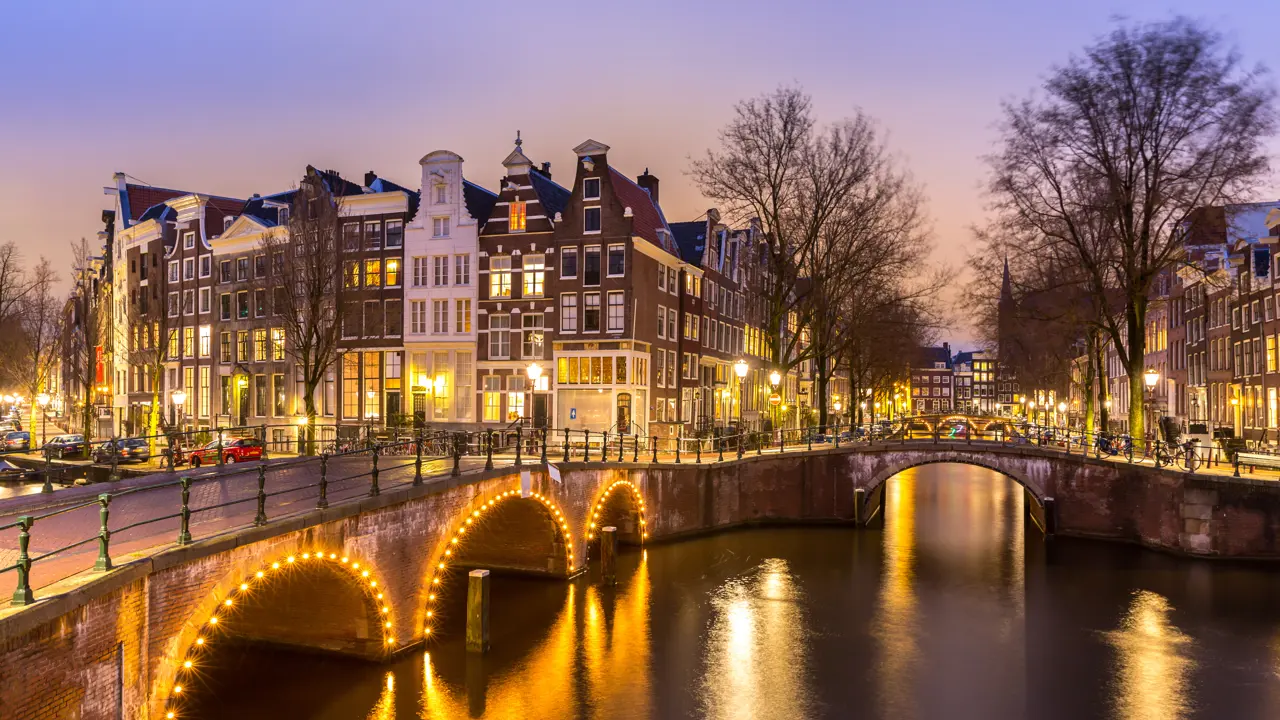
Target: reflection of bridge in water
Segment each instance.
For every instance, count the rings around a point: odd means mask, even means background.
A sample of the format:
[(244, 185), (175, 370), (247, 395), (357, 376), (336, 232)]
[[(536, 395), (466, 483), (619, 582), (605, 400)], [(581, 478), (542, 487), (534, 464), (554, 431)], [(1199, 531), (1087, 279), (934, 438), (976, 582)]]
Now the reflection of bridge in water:
[[(742, 459), (732, 453), (630, 458), (500, 467), (450, 474), (448, 464), (416, 473), (412, 461), (374, 473), (351, 465), (321, 499), (304, 462), (268, 475), (267, 466), (243, 476), (213, 476), (195, 489), (192, 503), (211, 506), (239, 496), (251, 500), (205, 528), (193, 525), (194, 541), (178, 543), (177, 493), (174, 488), (124, 495), (109, 503), (128, 523), (161, 517), (164, 536), (132, 536), (118, 523), (104, 538), (87, 534), (88, 565), (67, 579), (38, 586), (34, 605), (0, 609), (0, 634), (6, 642), (8, 681), (0, 689), (0, 704), (19, 718), (58, 714), (53, 705), (74, 694), (81, 716), (100, 716), (95, 703), (119, 700), (125, 717), (181, 717), (184, 697), (198, 686), (200, 665), (229, 637), (379, 659), (432, 641), (444, 596), (466, 592), (466, 570), (478, 567), (566, 580), (598, 561), (600, 527), (615, 526), (621, 542), (636, 544), (771, 522), (877, 526), (885, 521), (883, 497), (890, 478), (906, 469), (932, 463), (960, 463), (985, 467), (1010, 477), (1024, 488), (1027, 512), (1046, 533), (1124, 540), (1191, 554), (1280, 558), (1280, 485), (1112, 462), (1021, 442), (1009, 419), (938, 415), (911, 419), (924, 429), (872, 442), (754, 448)], [(112, 533), (119, 533), (105, 569), (88, 569)], [(50, 551), (38, 541), (57, 519), (37, 520), (32, 555)], [(948, 438), (940, 432), (963, 418), (966, 438)], [(96, 527), (96, 505), (87, 520)]]

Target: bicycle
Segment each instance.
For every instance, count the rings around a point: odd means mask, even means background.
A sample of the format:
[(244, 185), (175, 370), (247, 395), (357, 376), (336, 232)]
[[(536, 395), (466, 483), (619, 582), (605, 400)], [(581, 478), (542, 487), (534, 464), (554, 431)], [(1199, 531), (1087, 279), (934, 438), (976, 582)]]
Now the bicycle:
[(1168, 451), (1169, 445), (1157, 444), (1155, 451), (1155, 463), (1157, 467), (1161, 467), (1176, 464), (1182, 466), (1189, 472), (1194, 472), (1200, 467), (1201, 461), (1196, 449), (1194, 440), (1188, 440), (1184, 442), (1173, 444), (1173, 452)]
[(1124, 455), (1127, 461), (1132, 462), (1134, 450), (1132, 438), (1127, 435), (1123, 435), (1112, 437), (1099, 434), (1095, 443), (1095, 447), (1100, 455), (1104, 453), (1109, 456), (1113, 457), (1120, 454)]

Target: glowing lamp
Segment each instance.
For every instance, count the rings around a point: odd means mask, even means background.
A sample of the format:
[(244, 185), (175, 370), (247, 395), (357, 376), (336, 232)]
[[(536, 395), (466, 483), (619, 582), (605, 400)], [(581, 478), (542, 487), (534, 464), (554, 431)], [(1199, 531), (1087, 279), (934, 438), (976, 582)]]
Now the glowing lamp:
[(184, 405), (187, 398), (187, 393), (180, 389), (178, 389), (171, 392), (171, 400), (176, 405)]
[(526, 369), (527, 376), (532, 383), (536, 385), (537, 382), (543, 373), (543, 368), (536, 362), (530, 364)]
[(41, 408), (45, 408), (49, 403), (51, 399), (47, 393), (42, 393), (37, 396), (37, 401)]
[(1143, 377), (1144, 383), (1148, 389), (1154, 388), (1158, 382), (1160, 376), (1157, 370), (1153, 368), (1149, 368), (1144, 372)]
[(775, 370), (770, 373), (769, 378), (771, 384), (775, 386), (779, 385), (781, 380), (781, 376), (779, 372)]
[(745, 360), (739, 359), (734, 365), (734, 371), (739, 379), (745, 379), (749, 371), (749, 367)]

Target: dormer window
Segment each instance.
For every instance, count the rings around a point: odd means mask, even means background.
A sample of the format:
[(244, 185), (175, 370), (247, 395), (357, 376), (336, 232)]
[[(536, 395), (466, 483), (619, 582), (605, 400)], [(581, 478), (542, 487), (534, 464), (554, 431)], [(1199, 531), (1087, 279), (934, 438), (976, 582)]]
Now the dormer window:
[(185, 232), (183, 238), (184, 249), (194, 249), (195, 245), (195, 232)]
[(436, 183), (434, 186), (434, 192), (435, 204), (445, 204), (447, 200), (446, 184), (442, 183)]
[(290, 221), (290, 209), (287, 207), (282, 207), (278, 209), (278, 226), (287, 226)]
[(235, 216), (228, 216), (223, 217), (223, 231), (224, 233), (228, 230), (235, 220)]
[(585, 178), (583, 184), (583, 200), (596, 200), (600, 198), (601, 187), (599, 178)]
[(584, 209), (584, 233), (597, 233), (601, 232), (601, 207), (589, 207)]
[(522, 200), (513, 200), (509, 205), (509, 231), (514, 232), (522, 232), (526, 230), (527, 214), (527, 203)]

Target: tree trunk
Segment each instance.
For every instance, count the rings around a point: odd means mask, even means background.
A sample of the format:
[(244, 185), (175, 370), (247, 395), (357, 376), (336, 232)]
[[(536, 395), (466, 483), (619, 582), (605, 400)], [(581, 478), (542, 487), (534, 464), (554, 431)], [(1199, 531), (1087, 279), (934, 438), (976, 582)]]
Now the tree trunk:
[(1095, 432), (1095, 381), (1099, 374), (1096, 359), (1095, 348), (1099, 341), (1097, 331), (1089, 331), (1086, 336), (1087, 351), (1086, 356), (1086, 369), (1083, 392), (1085, 404), (1084, 427), (1086, 434), (1091, 435)]
[(1097, 402), (1100, 416), (1100, 431), (1104, 433), (1109, 432), (1109, 412), (1107, 404), (1109, 393), (1109, 384), (1105, 361), (1105, 338), (1099, 337), (1092, 348), (1095, 355), (1095, 364), (1098, 369), (1098, 398)]
[(1143, 374), (1145, 369), (1145, 315), (1146, 303), (1145, 296), (1132, 302), (1132, 307), (1129, 312), (1127, 325), (1128, 335), (1128, 348), (1126, 368), (1129, 382), (1129, 435), (1136, 440), (1145, 439), (1144, 388)]

